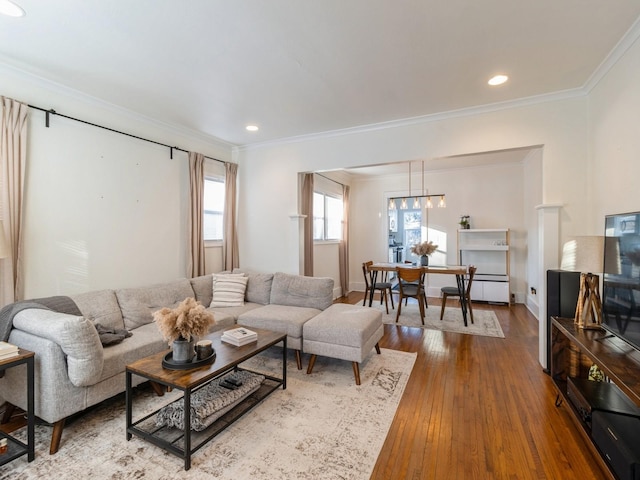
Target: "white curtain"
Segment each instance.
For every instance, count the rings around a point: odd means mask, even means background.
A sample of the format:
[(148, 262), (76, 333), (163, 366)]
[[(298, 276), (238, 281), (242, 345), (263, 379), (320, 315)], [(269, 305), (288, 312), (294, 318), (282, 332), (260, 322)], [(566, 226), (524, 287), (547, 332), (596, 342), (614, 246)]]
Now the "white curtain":
[(0, 97), (2, 105), (2, 114), (0, 124), (0, 184), (1, 198), (0, 213), (4, 232), (0, 232), (4, 236), (9, 248), (8, 256), (0, 260), (0, 307), (24, 298), (22, 272), (22, 226), (27, 137), (27, 121), (28, 105), (6, 97)]
[(204, 192), (204, 155), (199, 153), (189, 152), (190, 204), (189, 229), (189, 240), (190, 250), (189, 255), (188, 274), (191, 278), (205, 274), (205, 264), (203, 222), (204, 210), (203, 212)]
[(237, 208), (236, 200), (237, 194), (237, 171), (238, 165), (234, 163), (225, 163), (226, 174), (225, 179), (225, 194), (223, 243), (224, 261), (223, 265), (224, 269), (231, 271), (235, 268), (239, 267), (239, 262), (238, 241), (236, 224)]

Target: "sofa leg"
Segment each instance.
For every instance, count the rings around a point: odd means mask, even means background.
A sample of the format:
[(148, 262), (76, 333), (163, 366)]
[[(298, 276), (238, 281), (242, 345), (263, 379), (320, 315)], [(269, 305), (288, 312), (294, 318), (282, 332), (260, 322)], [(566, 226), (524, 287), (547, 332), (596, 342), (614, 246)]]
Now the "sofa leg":
[(381, 352), (378, 342), (377, 344), (376, 342), (375, 347), (377, 354), (381, 354)]
[(298, 370), (302, 370), (302, 365), (301, 354), (300, 350), (295, 350), (296, 361), (297, 363), (297, 368)]
[(50, 454), (53, 455), (58, 451), (65, 422), (65, 419), (61, 419), (54, 423), (52, 436), (50, 448)]
[(6, 402), (5, 405), (5, 409), (1, 420), (0, 421), (1, 424), (5, 424), (9, 422), (14, 412), (16, 407), (10, 403)]
[(159, 396), (163, 396), (165, 392), (164, 387), (164, 386), (153, 381), (151, 381), (149, 382), (156, 395)]
[(307, 370), (307, 374), (311, 374), (312, 372), (312, 370), (315, 364), (316, 358), (317, 356), (314, 354), (313, 353), (310, 357), (308, 366)]
[(359, 370), (359, 366), (358, 362), (354, 362), (356, 361), (352, 362), (353, 369), (356, 383), (356, 385), (361, 385), (360, 374)]

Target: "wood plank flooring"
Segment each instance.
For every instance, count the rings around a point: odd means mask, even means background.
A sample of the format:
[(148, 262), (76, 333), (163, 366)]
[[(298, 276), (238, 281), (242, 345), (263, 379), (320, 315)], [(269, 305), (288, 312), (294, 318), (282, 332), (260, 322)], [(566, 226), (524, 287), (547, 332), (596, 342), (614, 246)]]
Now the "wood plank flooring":
[[(396, 479), (418, 480), (431, 479), (603, 479), (612, 477), (599, 467), (565, 406), (555, 407), (556, 394), (549, 376), (544, 373), (538, 361), (538, 322), (523, 305), (501, 306), (474, 303), (474, 309), (491, 309), (495, 311), (505, 335), (505, 339), (467, 335), (391, 325), (387, 325), (380, 347), (418, 353), (416, 363), (371, 478), (383, 480)], [(341, 302), (362, 303), (362, 293), (355, 292)], [(429, 308), (439, 308), (439, 300), (429, 298)], [(447, 305), (455, 306), (455, 299)]]
[[(538, 322), (523, 305), (507, 306), (474, 304), (474, 309), (490, 309), (495, 310), (506, 339), (467, 335), (391, 325), (386, 325), (381, 347), (417, 353), (417, 361), (371, 477), (375, 480), (511, 479), (596, 480), (612, 478), (600, 469), (565, 406), (554, 407), (556, 394), (550, 378), (543, 372), (538, 360)], [(348, 303), (362, 303), (363, 293), (355, 292), (338, 301)], [(25, 422), (18, 419), (1, 429), (11, 431)], [(429, 298), (429, 308), (439, 308), (439, 299)], [(455, 300), (451, 300), (448, 305), (455, 306)]]

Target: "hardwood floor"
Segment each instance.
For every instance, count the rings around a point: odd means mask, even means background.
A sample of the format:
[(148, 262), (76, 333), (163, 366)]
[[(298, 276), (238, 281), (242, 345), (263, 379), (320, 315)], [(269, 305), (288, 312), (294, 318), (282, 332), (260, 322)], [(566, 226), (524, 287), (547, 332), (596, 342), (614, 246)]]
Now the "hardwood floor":
[[(474, 304), (474, 309), (491, 309), (496, 312), (506, 339), (459, 334), (385, 324), (385, 335), (380, 343), (380, 347), (417, 353), (417, 361), (372, 475), (372, 479), (405, 479), (409, 480), (440, 479), (602, 479), (611, 477), (600, 469), (565, 406), (555, 407), (556, 394), (549, 376), (544, 373), (538, 361), (538, 322), (523, 305), (505, 306)], [(341, 302), (362, 303), (362, 293), (355, 292)], [(429, 299), (430, 308), (439, 307), (439, 299)]]
[[(601, 470), (570, 416), (565, 406), (555, 407), (556, 394), (550, 378), (543, 371), (538, 361), (538, 322), (523, 305), (508, 306), (474, 304), (474, 310), (491, 309), (496, 312), (506, 339), (466, 335), (385, 324), (385, 335), (380, 343), (380, 347), (418, 353), (416, 363), (371, 477), (375, 480), (525, 479), (583, 480), (612, 478)], [(354, 292), (347, 298), (339, 300), (346, 303), (362, 303), (363, 293)], [(4, 431), (11, 431), (25, 422), (19, 418), (3, 427)], [(440, 307), (439, 299), (429, 298), (429, 308)], [(455, 300), (451, 300), (448, 305), (455, 306)]]

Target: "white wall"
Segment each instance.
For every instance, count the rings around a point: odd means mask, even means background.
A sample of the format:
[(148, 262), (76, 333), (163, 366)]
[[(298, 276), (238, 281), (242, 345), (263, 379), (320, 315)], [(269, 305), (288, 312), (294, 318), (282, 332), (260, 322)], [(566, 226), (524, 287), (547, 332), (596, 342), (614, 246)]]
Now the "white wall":
[[(540, 182), (540, 202), (563, 204), (561, 232), (562, 237), (578, 234), (589, 214), (581, 201), (588, 182), (584, 164), (587, 153), (587, 138), (586, 98), (575, 97), (550, 102), (460, 116), (443, 117), (398, 127), (298, 141), (286, 144), (258, 146), (239, 150), (236, 156), (243, 172), (240, 185), (241, 199), (239, 217), (241, 263), (263, 270), (280, 270), (299, 273), (299, 239), (294, 235), (283, 236), (282, 232), (291, 231), (289, 214), (297, 213), (297, 172), (340, 168), (482, 152), (520, 147), (543, 146), (541, 174), (532, 178), (524, 178), (522, 182)], [(351, 280), (360, 276), (356, 252), (363, 257), (386, 258), (382, 247), (370, 243), (370, 239), (386, 238), (383, 224), (384, 201), (380, 197), (373, 204), (355, 204), (354, 208), (369, 211), (369, 222), (364, 230), (351, 229)], [(473, 205), (473, 192), (480, 189), (490, 192), (504, 182), (490, 181), (478, 186), (471, 177), (466, 177), (457, 184), (469, 194), (451, 195), (454, 186), (443, 183), (447, 197), (448, 209), (455, 209), (457, 216)], [(480, 210), (467, 212), (477, 220), (502, 217), (501, 207), (494, 205), (488, 217)], [(524, 283), (533, 283), (524, 272), (518, 274)], [(516, 197), (524, 199), (521, 189)], [(498, 227), (505, 222), (495, 220)], [(258, 245), (255, 238), (264, 239)], [(429, 182), (430, 192), (436, 193)], [(397, 189), (407, 189), (404, 184)]]
[(589, 116), (590, 176), (589, 193), (586, 197), (590, 211), (587, 234), (604, 234), (604, 215), (640, 210), (640, 194), (638, 184), (640, 177), (640, 40), (636, 40), (626, 53), (590, 93), (589, 100)]
[[(442, 193), (446, 194), (447, 207), (428, 209), (429, 228), (436, 228), (447, 233), (447, 245), (440, 245), (447, 250), (447, 264), (454, 265), (459, 263), (457, 256), (457, 233), (459, 217), (463, 214), (470, 214), (472, 228), (511, 228), (512, 253), (510, 259), (511, 291), (522, 302), (527, 287), (526, 270), (526, 226), (523, 213), (524, 205), (523, 187), (525, 180), (523, 164), (517, 163), (430, 172), (425, 173), (425, 189), (434, 194)], [(369, 260), (386, 261), (388, 254), (387, 197), (408, 194), (408, 174), (363, 179), (352, 182), (351, 206), (350, 269), (352, 290), (364, 290), (364, 284), (361, 271), (362, 263)], [(436, 274), (427, 276), (428, 296), (440, 296), (440, 287), (452, 284), (454, 278)], [(421, 173), (412, 176), (412, 185), (419, 187), (412, 192), (417, 195), (421, 185)]]
[[(174, 152), (174, 160), (169, 159), (169, 149), (52, 115), (50, 129), (44, 126), (44, 113), (33, 109), (29, 113), (29, 132), (25, 194), (24, 253), (25, 296), (29, 298), (59, 294), (67, 294), (103, 288), (116, 288), (168, 281), (186, 275), (186, 226), (188, 207), (188, 165), (186, 152)], [(60, 113), (168, 144), (194, 150), (222, 160), (231, 160), (231, 148), (223, 143), (172, 130), (157, 122), (142, 118), (0, 65), (0, 94), (30, 104), (54, 109)]]

